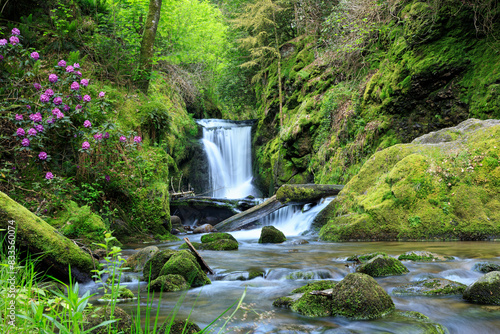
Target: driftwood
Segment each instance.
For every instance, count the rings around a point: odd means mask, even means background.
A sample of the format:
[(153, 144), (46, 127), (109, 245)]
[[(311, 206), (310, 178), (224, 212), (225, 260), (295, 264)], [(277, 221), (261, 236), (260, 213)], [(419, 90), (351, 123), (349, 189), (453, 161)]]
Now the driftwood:
[(315, 295), (324, 296), (331, 298), (332, 298), (332, 295), (333, 289), (328, 289), (326, 290), (318, 291), (314, 291), (310, 292), (311, 295)]
[(285, 206), (286, 205), (278, 201), (275, 195), (264, 202), (249, 209), (243, 212), (237, 214), (221, 222), (214, 226), (217, 230), (221, 232), (228, 231), (233, 231), (244, 226), (256, 221)]
[(202, 269), (206, 274), (207, 272), (213, 275), (216, 273), (211, 269), (198, 252), (195, 248), (191, 243), (187, 237), (183, 239), (186, 243), (193, 254), (196, 258)]

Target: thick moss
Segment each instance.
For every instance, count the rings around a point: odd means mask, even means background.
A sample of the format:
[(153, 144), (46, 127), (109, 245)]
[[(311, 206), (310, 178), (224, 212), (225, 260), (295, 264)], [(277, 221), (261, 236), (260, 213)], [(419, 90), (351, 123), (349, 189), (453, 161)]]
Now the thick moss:
[(273, 301), (273, 306), (278, 307), (286, 308), (290, 308), (294, 301), (295, 300), (289, 297), (281, 297)]
[(476, 263), (473, 268), (474, 271), (476, 271), (484, 273), (488, 273), (494, 271), (500, 271), (500, 264), (493, 263), (489, 262), (485, 262), (481, 263)]
[(463, 298), (468, 301), (474, 303), (478, 304), (491, 305), (500, 305), (500, 271), (494, 271), (484, 275), (471, 285), (464, 291)]
[(286, 204), (302, 204), (314, 202), (322, 198), (338, 194), (343, 187), (342, 185), (327, 185), (305, 184), (286, 184), (281, 186), (276, 193), (276, 197), (281, 203)]
[(257, 268), (251, 268), (248, 272), (248, 280), (250, 280), (257, 277), (265, 277), (265, 272), (263, 269)]
[(234, 250), (238, 250), (238, 246), (239, 246), (237, 241), (229, 239), (221, 239), (206, 243), (204, 243), (200, 244), (200, 249), (206, 250), (223, 251)]
[(311, 295), (310, 293), (306, 293), (301, 297), (297, 301), (293, 302), (290, 308), (294, 311), (307, 316), (316, 317), (320, 317), (331, 316), (335, 315), (333, 309), (335, 304), (333, 300), (329, 296), (315, 295)]
[(225, 239), (229, 239), (235, 241), (237, 241), (231, 234), (222, 232), (215, 232), (217, 233), (212, 233), (203, 235), (201, 238), (201, 242), (203, 243), (207, 243), (212, 242), (218, 240)]
[(371, 253), (360, 255), (354, 255), (347, 258), (346, 261), (355, 261), (366, 262), (379, 255), (386, 256), (387, 256), (387, 254), (383, 252), (374, 252), (376, 253)]
[(146, 281), (153, 280), (157, 278), (160, 274), (160, 272), (164, 265), (176, 251), (168, 249), (161, 251), (154, 254), (152, 258), (145, 263), (143, 270), (143, 276)]
[(425, 251), (410, 251), (400, 255), (397, 260), (406, 260), (418, 262), (426, 262), (445, 261), (452, 260), (455, 258), (448, 256), (442, 256), (431, 252)]
[[(113, 319), (120, 319), (111, 325), (116, 331), (122, 333), (127, 334), (131, 333), (132, 324), (132, 320), (131, 316), (127, 314), (124, 310), (118, 307), (115, 307), (113, 313)], [(87, 322), (84, 327), (87, 330), (105, 321), (110, 320), (111, 316), (111, 307), (103, 307), (98, 309), (86, 318)], [(90, 333), (95, 334), (108, 334), (109, 332), (107, 326), (102, 326), (90, 332)]]
[(334, 286), (338, 283), (333, 281), (327, 280), (320, 280), (322, 281), (318, 281), (306, 284), (306, 285), (296, 289), (292, 290), (292, 293), (309, 293), (307, 292), (326, 290), (334, 287)]
[(434, 278), (408, 284), (395, 288), (392, 292), (393, 294), (402, 295), (453, 295), (458, 294), (462, 295), (467, 286), (461, 283), (441, 278)]
[(287, 240), (284, 234), (279, 230), (273, 226), (264, 226), (262, 229), (260, 237), (258, 243), (281, 243)]
[(168, 321), (159, 329), (157, 333), (160, 334), (195, 334), (201, 332), (201, 328), (194, 323), (186, 320), (176, 320), (172, 321)]
[[(131, 290), (123, 286), (119, 288), (119, 290), (117, 298), (120, 299), (133, 299), (135, 296)], [(103, 299), (108, 300), (110, 300), (112, 296), (110, 295), (112, 294), (105, 294), (104, 296), (103, 294)]]
[(159, 275), (177, 274), (183, 277), (191, 286), (195, 287), (200, 286), (211, 283), (210, 279), (207, 276), (201, 269), (200, 265), (197, 263), (196, 259), (190, 252), (186, 250), (182, 250), (177, 252), (170, 257), (161, 270)]
[(149, 288), (153, 291), (157, 291), (170, 292), (185, 290), (189, 288), (189, 286), (183, 276), (179, 275), (174, 275), (168, 274), (170, 275), (164, 275), (160, 276), (153, 281), (149, 284)]
[(122, 266), (128, 268), (129, 271), (139, 272), (143, 270), (146, 263), (159, 251), (158, 247), (154, 246), (149, 246), (142, 249), (130, 256)]
[[(69, 276), (69, 268), (71, 265), (71, 273), (75, 280), (80, 281), (90, 280), (91, 272), (94, 268), (92, 259), (90, 255), (83, 251), (70, 240), (58, 233), (54, 228), (19, 204), (14, 201), (4, 193), (0, 191), (0, 228), (8, 230), (9, 226), (16, 227), (16, 245), (21, 250), (27, 250), (32, 254), (43, 254), (40, 260), (44, 270), (50, 269), (50, 274), (63, 281), (67, 281)], [(9, 221), (14, 221), (14, 225), (9, 225)]]
[(357, 271), (374, 277), (388, 276), (397, 275), (401, 275), (409, 272), (409, 270), (398, 260), (391, 257), (379, 255), (370, 260), (366, 263), (361, 265), (357, 268)]

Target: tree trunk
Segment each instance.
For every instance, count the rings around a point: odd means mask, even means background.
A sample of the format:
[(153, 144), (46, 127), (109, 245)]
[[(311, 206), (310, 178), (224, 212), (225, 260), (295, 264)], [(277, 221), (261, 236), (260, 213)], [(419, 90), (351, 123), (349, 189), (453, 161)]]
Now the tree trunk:
[(141, 44), (140, 58), (139, 63), (139, 77), (137, 83), (140, 89), (145, 93), (148, 91), (154, 53), (154, 44), (156, 33), (160, 18), (162, 0), (150, 0), (148, 14)]

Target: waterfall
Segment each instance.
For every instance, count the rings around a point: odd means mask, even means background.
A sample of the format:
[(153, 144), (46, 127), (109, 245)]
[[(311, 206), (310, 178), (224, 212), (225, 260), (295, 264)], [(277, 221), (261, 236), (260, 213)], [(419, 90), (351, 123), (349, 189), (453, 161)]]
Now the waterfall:
[(203, 127), (203, 135), (202, 140), (209, 163), (209, 188), (212, 190), (210, 196), (218, 198), (241, 198), (251, 195), (256, 195), (256, 190), (252, 184), (253, 177), (252, 170), (251, 123), (211, 119), (206, 119), (196, 121)]

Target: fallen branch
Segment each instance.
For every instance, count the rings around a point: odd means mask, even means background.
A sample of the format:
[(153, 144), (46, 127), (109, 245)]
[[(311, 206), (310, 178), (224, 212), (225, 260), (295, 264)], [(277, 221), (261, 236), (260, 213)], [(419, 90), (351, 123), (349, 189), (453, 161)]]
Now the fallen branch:
[(206, 274), (207, 272), (213, 275), (216, 273), (211, 269), (198, 252), (195, 248), (191, 243), (187, 237), (183, 239), (186, 243), (193, 254), (196, 258), (202, 269)]

